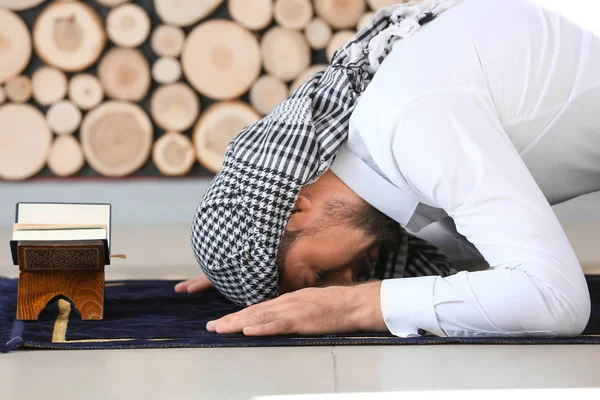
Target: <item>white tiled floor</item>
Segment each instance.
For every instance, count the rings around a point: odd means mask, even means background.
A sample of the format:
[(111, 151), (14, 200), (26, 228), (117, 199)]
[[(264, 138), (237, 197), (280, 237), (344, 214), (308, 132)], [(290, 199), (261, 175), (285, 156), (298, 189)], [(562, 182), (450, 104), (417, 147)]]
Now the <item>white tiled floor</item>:
[[(432, 346), (400, 346), (198, 349), (171, 349), (92, 351), (21, 351), (0, 355), (0, 399), (189, 399), (246, 399), (261, 395), (351, 392), (367, 392), (445, 389), (600, 387), (600, 346), (492, 346), (436, 345)], [(182, 279), (199, 273), (189, 247), (188, 227), (171, 225), (158, 227), (118, 227), (113, 236), (113, 251), (128, 253), (127, 261), (116, 260), (107, 270), (107, 279)], [(18, 269), (11, 265), (7, 246), (0, 246), (0, 276), (17, 276)], [(570, 237), (576, 237), (575, 249), (594, 250), (596, 245), (581, 238), (597, 238), (586, 230), (571, 230)], [(0, 243), (8, 243), (7, 229), (0, 229)], [(588, 265), (586, 273), (600, 273)], [(587, 252), (583, 258), (589, 259), (594, 254)]]

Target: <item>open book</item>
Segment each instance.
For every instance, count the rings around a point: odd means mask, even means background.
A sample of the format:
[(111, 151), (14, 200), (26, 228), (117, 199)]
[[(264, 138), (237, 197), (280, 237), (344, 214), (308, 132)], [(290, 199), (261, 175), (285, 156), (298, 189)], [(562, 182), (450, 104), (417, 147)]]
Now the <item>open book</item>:
[(102, 240), (105, 244), (105, 263), (110, 264), (111, 210), (111, 204), (48, 203), (17, 203), (15, 222), (12, 235), (11, 246), (14, 265), (18, 264), (17, 246), (19, 242), (42, 242), (65, 243), (77, 241), (94, 241)]
[(19, 241), (50, 241), (73, 240), (107, 240), (107, 230), (106, 225), (65, 224), (22, 224), (16, 223), (13, 228), (12, 240)]

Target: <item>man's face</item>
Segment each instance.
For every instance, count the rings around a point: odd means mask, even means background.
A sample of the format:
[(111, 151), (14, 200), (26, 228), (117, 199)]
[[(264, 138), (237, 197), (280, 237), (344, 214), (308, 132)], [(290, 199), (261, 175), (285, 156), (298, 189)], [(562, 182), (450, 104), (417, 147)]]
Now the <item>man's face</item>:
[(281, 294), (309, 287), (336, 285), (348, 285), (368, 279), (378, 258), (382, 246), (392, 246), (399, 242), (400, 228), (397, 224), (364, 202), (359, 204), (340, 203), (333, 201), (321, 211), (322, 215), (315, 225), (300, 232), (286, 232), (278, 259), (280, 275), (279, 288)]

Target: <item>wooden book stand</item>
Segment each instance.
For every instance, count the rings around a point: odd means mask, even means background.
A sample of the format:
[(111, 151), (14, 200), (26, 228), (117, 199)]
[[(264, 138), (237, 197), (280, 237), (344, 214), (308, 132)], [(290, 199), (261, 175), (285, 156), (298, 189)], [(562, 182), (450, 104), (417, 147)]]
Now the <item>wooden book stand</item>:
[(80, 314), (83, 320), (99, 320), (103, 318), (104, 303), (105, 259), (106, 255), (105, 240), (84, 240), (80, 241), (69, 241), (19, 242), (17, 246), (19, 270), (17, 320), (37, 320), (41, 312), (49, 302), (57, 298), (63, 298), (72, 302)]

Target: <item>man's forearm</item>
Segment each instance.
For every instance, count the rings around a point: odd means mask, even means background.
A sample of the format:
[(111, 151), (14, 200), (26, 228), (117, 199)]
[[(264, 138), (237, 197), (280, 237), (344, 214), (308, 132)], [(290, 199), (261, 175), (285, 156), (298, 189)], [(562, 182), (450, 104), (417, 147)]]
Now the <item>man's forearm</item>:
[(362, 331), (388, 331), (382, 313), (380, 299), (381, 281), (375, 281), (362, 284), (351, 287), (349, 293), (348, 306), (348, 316), (352, 321), (352, 325), (357, 327)]

